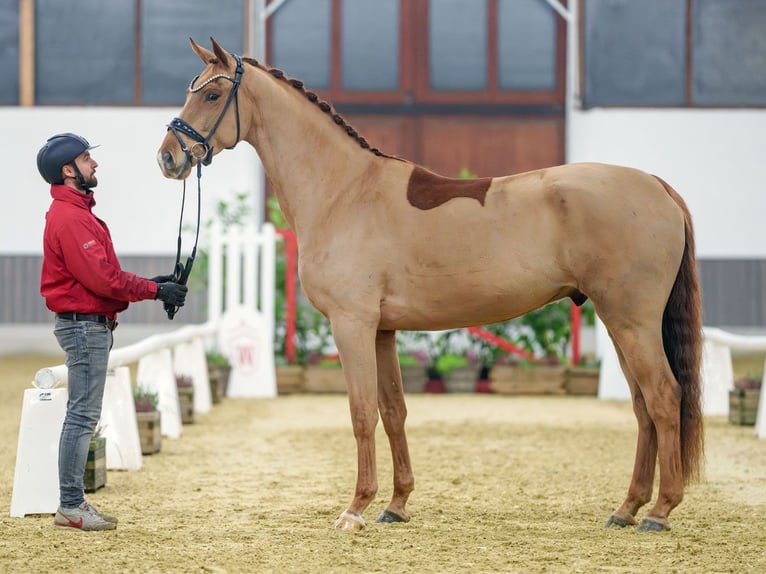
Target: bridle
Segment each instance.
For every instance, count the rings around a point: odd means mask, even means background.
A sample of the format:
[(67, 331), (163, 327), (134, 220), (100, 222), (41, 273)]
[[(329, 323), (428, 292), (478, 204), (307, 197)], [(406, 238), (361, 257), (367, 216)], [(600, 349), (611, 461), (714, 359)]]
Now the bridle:
[[(240, 56), (231, 53), (236, 62), (235, 74), (233, 78), (224, 74), (215, 74), (198, 86), (194, 87), (199, 75), (190, 82), (188, 89), (190, 93), (196, 93), (212, 82), (220, 78), (226, 79), (232, 82), (233, 86), (223, 107), (216, 121), (207, 136), (203, 136), (184, 120), (178, 117), (173, 118), (167, 126), (167, 130), (173, 133), (185, 155), (185, 164), (191, 164), (195, 158), (197, 162), (197, 181), (198, 185), (197, 220), (195, 240), (191, 254), (184, 265), (180, 262), (182, 241), (181, 237), (186, 190), (186, 181), (183, 182), (183, 192), (177, 244), (177, 252), (173, 275), (173, 279), (176, 283), (186, 285), (191, 272), (197, 249), (200, 227), (201, 183), (202, 165), (211, 165), (213, 148), (209, 143), (223, 119), (232, 101), (235, 105), (236, 127), (236, 138), (233, 144), (224, 149), (233, 149), (240, 140), (240, 123), (238, 101), (238, 90), (241, 83), (241, 78), (244, 70)], [(166, 302), (163, 307), (171, 321), (179, 308)], [(195, 141), (191, 146), (187, 147), (179, 132)]]
[[(212, 128), (207, 136), (203, 136), (184, 120), (178, 117), (173, 118), (166, 128), (173, 133), (186, 157), (186, 161), (190, 163), (195, 159), (207, 166), (212, 162), (212, 148), (209, 143), (224, 117), (232, 101), (235, 103), (236, 117), (236, 138), (234, 144), (224, 149), (234, 149), (240, 138), (240, 124), (238, 104), (238, 91), (244, 70), (241, 58), (237, 54), (232, 54), (236, 62), (236, 70), (233, 78), (224, 74), (216, 74), (195, 88), (194, 83), (199, 79), (199, 74), (190, 83), (188, 89), (190, 93), (195, 93), (201, 90), (210, 83), (221, 78), (231, 81), (233, 85), (223, 108)], [(179, 131), (196, 142), (188, 148), (180, 136)]]

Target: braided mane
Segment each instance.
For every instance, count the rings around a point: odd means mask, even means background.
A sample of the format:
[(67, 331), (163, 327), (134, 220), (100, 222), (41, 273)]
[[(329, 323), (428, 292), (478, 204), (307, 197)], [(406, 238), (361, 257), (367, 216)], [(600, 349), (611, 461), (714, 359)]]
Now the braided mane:
[(276, 68), (268, 68), (250, 57), (243, 57), (242, 61), (265, 71), (275, 78), (283, 81), (302, 93), (310, 102), (318, 106), (321, 111), (331, 116), (333, 122), (339, 126), (363, 148), (368, 150), (376, 156), (394, 159), (401, 159), (381, 152), (378, 148), (371, 147), (364, 137), (360, 136), (356, 130), (346, 122), (344, 118), (336, 112), (332, 105), (323, 100), (320, 100), (316, 93), (305, 89), (303, 82), (299, 80), (287, 77), (284, 72)]

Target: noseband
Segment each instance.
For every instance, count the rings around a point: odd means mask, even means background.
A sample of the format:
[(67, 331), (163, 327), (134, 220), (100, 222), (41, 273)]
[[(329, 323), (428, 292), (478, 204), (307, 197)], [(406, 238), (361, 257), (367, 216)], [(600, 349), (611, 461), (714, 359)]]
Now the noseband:
[[(213, 148), (208, 144), (215, 133), (233, 100), (235, 104), (236, 118), (236, 138), (233, 144), (225, 149), (234, 149), (240, 138), (240, 122), (238, 106), (238, 90), (243, 72), (242, 60), (238, 55), (232, 54), (236, 62), (235, 74), (233, 78), (223, 74), (214, 75), (197, 87), (193, 84), (199, 79), (198, 75), (189, 83), (189, 93), (196, 93), (213, 81), (222, 78), (231, 81), (233, 85), (223, 108), (215, 123), (207, 136), (203, 136), (183, 119), (176, 117), (167, 125), (167, 129), (173, 133), (186, 157), (186, 161), (190, 163), (195, 159), (207, 166), (212, 162)], [(191, 138), (195, 142), (188, 148), (180, 136), (179, 132)]]

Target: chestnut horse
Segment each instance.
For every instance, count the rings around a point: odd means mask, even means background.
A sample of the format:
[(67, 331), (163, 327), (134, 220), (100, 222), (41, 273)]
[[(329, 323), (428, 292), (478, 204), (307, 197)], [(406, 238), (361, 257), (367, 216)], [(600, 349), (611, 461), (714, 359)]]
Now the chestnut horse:
[[(362, 515), (378, 491), (374, 431), (381, 416), (393, 456), (393, 496), (377, 522), (410, 521), (405, 505), (415, 485), (405, 431), (406, 409), (395, 341), (396, 330), (444, 330), (510, 319), (567, 296), (579, 305), (591, 298), (614, 343), (631, 392), (639, 432), (633, 474), (624, 502), (610, 516), (606, 525), (637, 525), (640, 531), (669, 530), (669, 514), (682, 500), (685, 485), (699, 477), (704, 446), (700, 400), (701, 306), (691, 217), (683, 199), (664, 180), (636, 169), (595, 163), (566, 165), (501, 177), (460, 180), (443, 177), (371, 147), (330, 105), (283, 72), (226, 52), (212, 39), (212, 52), (191, 41), (192, 48), (207, 67), (189, 86), (184, 107), (170, 125), (156, 157), (166, 178), (185, 179), (194, 164), (209, 164), (215, 154), (244, 140), (256, 149), (299, 246), (299, 276), (307, 299), (329, 319), (344, 371), (357, 450), (358, 475), (352, 500), (334, 524), (336, 528), (357, 531), (366, 525)], [(637, 511), (651, 500), (657, 460), (660, 474), (658, 500), (638, 524)]]

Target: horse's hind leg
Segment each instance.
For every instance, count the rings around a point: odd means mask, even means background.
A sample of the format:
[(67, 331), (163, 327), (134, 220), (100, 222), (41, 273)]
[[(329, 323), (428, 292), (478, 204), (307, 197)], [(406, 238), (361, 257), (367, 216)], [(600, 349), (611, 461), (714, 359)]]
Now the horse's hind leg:
[(633, 514), (651, 494), (651, 481), (656, 458), (659, 462), (660, 478), (659, 492), (655, 505), (639, 526), (639, 530), (670, 530), (668, 515), (682, 500), (684, 483), (681, 456), (680, 433), (680, 387), (674, 377), (665, 354), (659, 325), (655, 325), (644, 315), (644, 321), (635, 321), (620, 329), (613, 329), (613, 336), (622, 353), (626, 375), (632, 380), (635, 387), (633, 396), (634, 406), (639, 425), (639, 440), (633, 477), (628, 496), (623, 504), (615, 514), (619, 517), (621, 511)]
[(409, 496), (414, 488), (414, 480), (404, 426), (407, 413), (400, 370), (396, 348), (395, 331), (378, 331), (376, 341), (376, 351), (378, 374), (378, 408), (391, 448), (393, 463), (393, 494), (390, 503), (378, 518), (376, 522), (407, 522), (410, 518), (405, 506)]
[(657, 445), (655, 428), (647, 410), (643, 395), (635, 380), (619, 347), (615, 343), (615, 348), (624, 374), (628, 382), (632, 398), (634, 412), (638, 422), (638, 433), (636, 451), (632, 478), (625, 501), (609, 518), (606, 523), (607, 527), (615, 525), (622, 527), (638, 524), (635, 517), (639, 509), (651, 500), (657, 453)]

